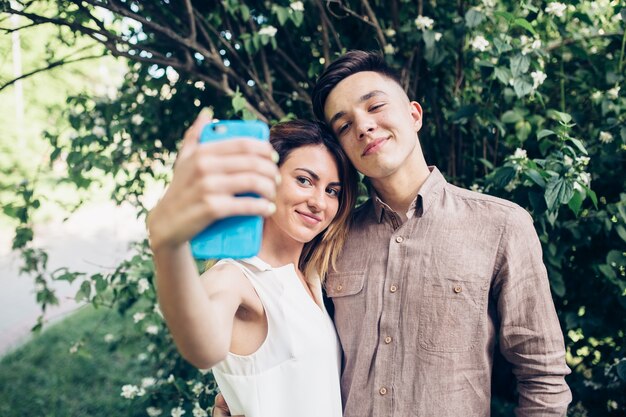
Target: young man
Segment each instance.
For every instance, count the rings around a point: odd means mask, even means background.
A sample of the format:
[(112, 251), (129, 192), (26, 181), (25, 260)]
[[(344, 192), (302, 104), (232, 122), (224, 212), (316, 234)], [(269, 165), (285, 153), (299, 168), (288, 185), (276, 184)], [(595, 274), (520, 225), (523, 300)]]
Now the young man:
[(351, 230), (335, 271), (329, 273), (325, 288), (335, 307), (334, 319), (344, 353), (341, 387), (345, 417), (395, 417), (416, 416), (433, 417), (490, 416), (491, 382), (495, 344), (499, 338), (499, 348), (512, 367), (519, 395), (516, 416), (564, 416), (572, 395), (563, 377), (570, 372), (565, 362), (564, 342), (550, 292), (540, 244), (528, 213), (511, 202), (462, 189), (447, 183), (439, 170), (426, 164), (417, 135), (423, 123), (421, 106), (407, 97), (396, 75), (378, 54), (352, 50), (337, 60), (321, 75), (312, 95), (315, 115), (329, 124), (354, 166), (369, 179), (373, 189), (372, 199), (355, 211)]

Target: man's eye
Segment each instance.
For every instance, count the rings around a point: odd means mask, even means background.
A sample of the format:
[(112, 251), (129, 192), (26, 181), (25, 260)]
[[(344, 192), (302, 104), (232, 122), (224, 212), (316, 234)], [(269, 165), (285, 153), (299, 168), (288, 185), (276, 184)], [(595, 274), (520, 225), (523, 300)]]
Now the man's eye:
[(379, 103), (370, 107), (370, 111), (374, 111), (379, 109), (383, 107), (387, 103)]

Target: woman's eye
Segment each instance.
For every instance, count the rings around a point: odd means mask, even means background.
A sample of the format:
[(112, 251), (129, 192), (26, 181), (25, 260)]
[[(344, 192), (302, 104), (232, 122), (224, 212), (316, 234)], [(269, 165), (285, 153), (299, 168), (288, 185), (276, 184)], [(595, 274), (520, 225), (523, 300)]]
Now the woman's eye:
[(340, 192), (340, 190), (333, 188), (329, 188), (328, 190), (327, 188), (327, 193), (332, 196), (335, 197), (339, 196)]
[(301, 184), (302, 185), (312, 185), (312, 183), (310, 179), (306, 177), (301, 176), (297, 176), (299, 177), (296, 177), (297, 182)]
[(340, 135), (346, 132), (348, 129), (350, 125), (347, 123), (342, 125), (341, 125), (338, 130), (338, 133), (336, 134)]

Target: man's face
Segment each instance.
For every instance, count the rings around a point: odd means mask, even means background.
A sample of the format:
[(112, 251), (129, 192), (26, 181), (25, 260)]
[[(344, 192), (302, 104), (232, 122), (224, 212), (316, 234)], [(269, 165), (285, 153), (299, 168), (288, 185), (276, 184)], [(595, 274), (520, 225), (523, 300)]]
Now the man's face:
[(386, 178), (405, 168), (411, 168), (415, 160), (415, 152), (422, 152), (417, 144), (417, 132), (421, 129), (422, 111), (418, 102), (410, 102), (402, 88), (394, 81), (378, 73), (366, 71), (354, 74), (339, 82), (328, 96), (324, 106), (325, 117), (349, 158), (357, 169), (366, 176), (374, 180)]

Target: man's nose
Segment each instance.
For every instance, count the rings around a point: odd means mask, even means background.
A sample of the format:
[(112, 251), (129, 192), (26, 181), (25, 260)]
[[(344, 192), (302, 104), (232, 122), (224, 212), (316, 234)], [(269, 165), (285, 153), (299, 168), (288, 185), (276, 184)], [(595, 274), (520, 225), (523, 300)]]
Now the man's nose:
[(357, 127), (359, 139), (363, 138), (367, 135), (372, 133), (377, 127), (376, 121), (372, 116), (368, 114), (364, 114), (357, 118)]

